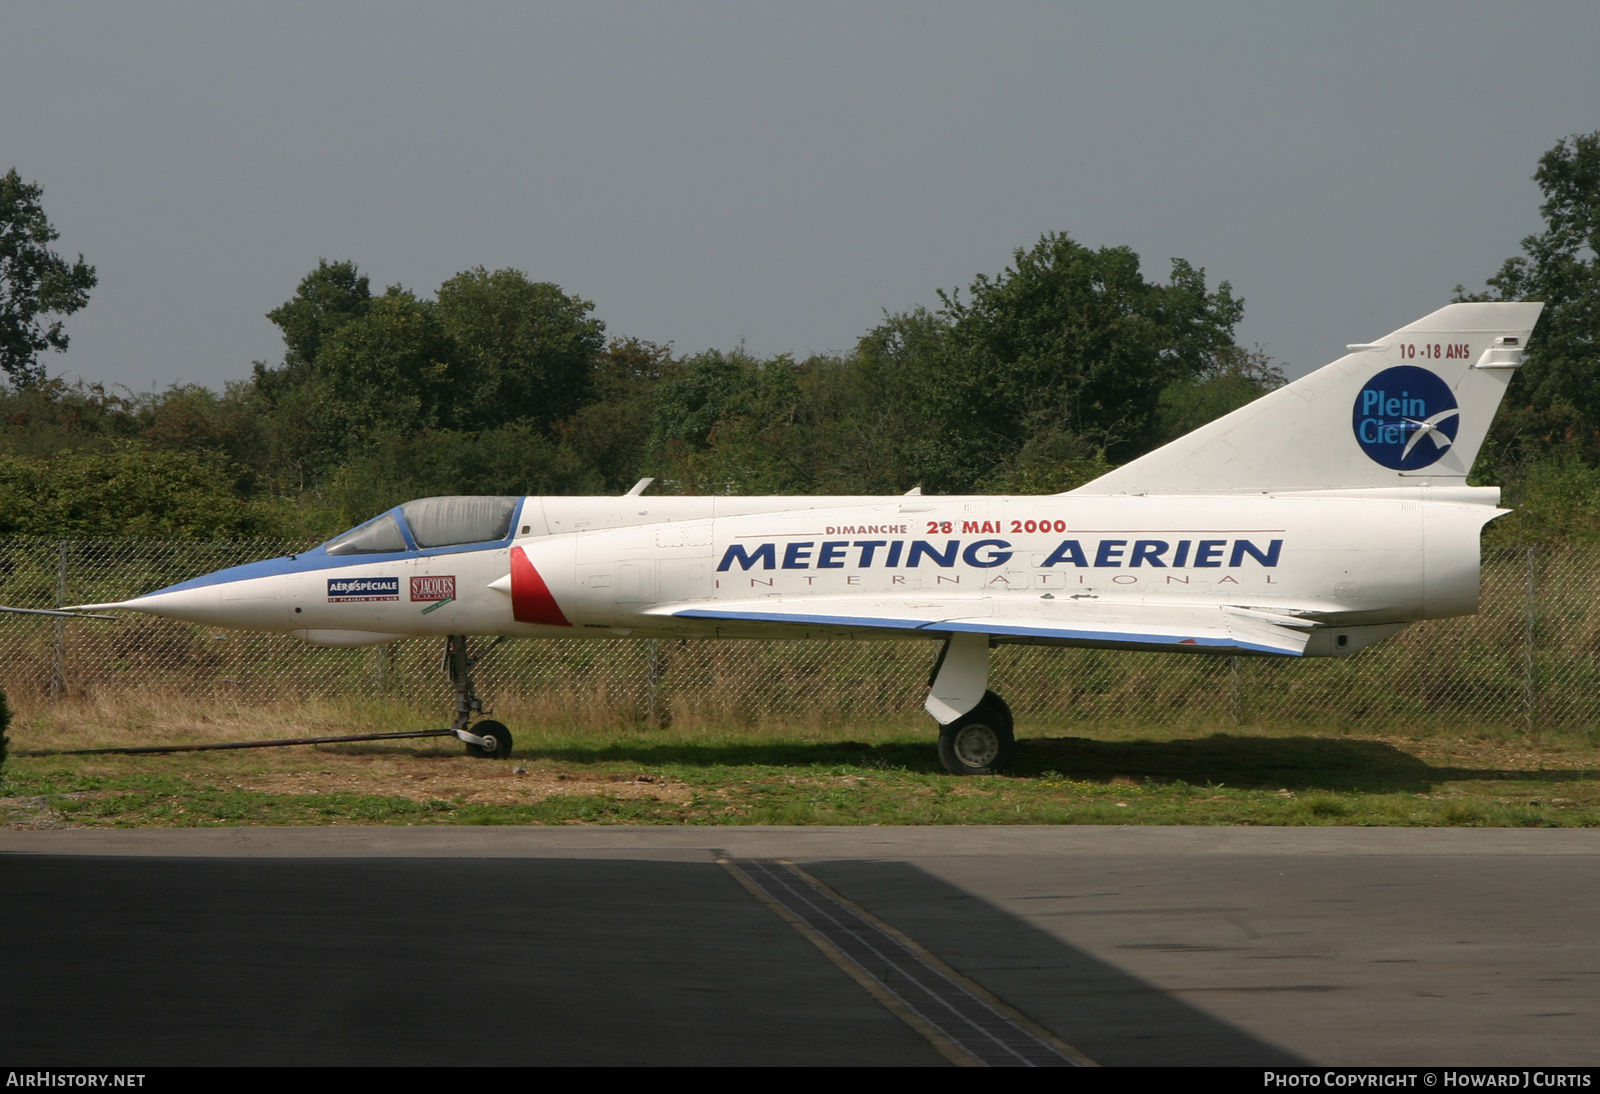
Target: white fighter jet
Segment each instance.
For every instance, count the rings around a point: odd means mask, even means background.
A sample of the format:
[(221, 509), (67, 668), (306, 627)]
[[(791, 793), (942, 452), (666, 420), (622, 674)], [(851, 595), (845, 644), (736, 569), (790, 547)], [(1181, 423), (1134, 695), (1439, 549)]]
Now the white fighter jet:
[(470, 676), (467, 637), (924, 639), (938, 642), (926, 708), (940, 726), (939, 755), (951, 773), (991, 773), (1005, 768), (1013, 752), (1012, 715), (987, 685), (989, 649), (1007, 643), (1290, 657), (1350, 655), (1419, 620), (1473, 613), (1479, 600), (1479, 531), (1503, 511), (1496, 488), (1467, 486), (1466, 478), (1543, 305), (1536, 303), (1461, 303), (1447, 306), (1157, 450), (1066, 494), (1037, 496), (645, 497), (643, 482), (624, 497), (435, 497), (405, 503), (303, 554), (233, 567), (118, 603), (78, 606), (74, 611), (125, 609), (207, 625), (284, 632), (321, 645), (358, 646), (422, 635), (444, 636), (457, 697), (454, 733), (477, 755), (505, 756), (512, 740), (504, 724), (482, 719)]

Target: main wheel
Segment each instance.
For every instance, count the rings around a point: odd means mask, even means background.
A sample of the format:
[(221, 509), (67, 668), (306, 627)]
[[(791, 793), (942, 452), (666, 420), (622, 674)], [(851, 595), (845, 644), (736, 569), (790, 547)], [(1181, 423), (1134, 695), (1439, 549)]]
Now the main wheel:
[(471, 731), (485, 740), (486, 744), (482, 746), (467, 743), (466, 748), (468, 753), (479, 758), (504, 759), (509, 758), (513, 746), (512, 737), (508, 729), (503, 723), (493, 720), (483, 720), (470, 727)]
[(986, 716), (1002, 720), (1008, 733), (1014, 728), (1013, 717), (1008, 705), (998, 694), (991, 690), (986, 692), (984, 698), (980, 702), (978, 709), (986, 711)]
[(993, 774), (1004, 770), (1013, 758), (1015, 743), (1012, 720), (1008, 707), (996, 694), (989, 692), (974, 710), (941, 728), (938, 746), (939, 756), (947, 771), (957, 775)]

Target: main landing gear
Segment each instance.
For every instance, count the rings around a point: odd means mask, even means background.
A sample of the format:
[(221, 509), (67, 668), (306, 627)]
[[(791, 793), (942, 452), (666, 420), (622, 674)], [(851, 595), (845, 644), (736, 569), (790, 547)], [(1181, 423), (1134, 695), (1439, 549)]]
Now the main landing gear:
[(504, 759), (510, 756), (513, 742), (508, 727), (496, 720), (480, 720), (468, 730), (472, 715), (482, 712), (482, 702), (477, 698), (470, 673), (471, 667), (484, 657), (504, 639), (498, 638), (476, 656), (469, 656), (466, 635), (447, 636), (445, 665), (456, 693), (455, 716), (450, 731), (465, 743), (468, 754), (481, 758)]
[(941, 724), (938, 752), (945, 769), (955, 775), (995, 774), (1005, 769), (1012, 761), (1015, 745), (1012, 715), (1005, 701), (987, 688), (989, 635), (960, 633), (949, 636), (932, 671), (925, 709)]

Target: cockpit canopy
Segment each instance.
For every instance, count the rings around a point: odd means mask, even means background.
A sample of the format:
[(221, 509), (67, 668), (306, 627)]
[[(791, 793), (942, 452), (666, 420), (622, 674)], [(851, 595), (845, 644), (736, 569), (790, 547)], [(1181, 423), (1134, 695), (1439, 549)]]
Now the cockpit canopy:
[(523, 499), (518, 496), (443, 496), (413, 500), (329, 541), (325, 546), (326, 553), (334, 556), (402, 552), (416, 548), (433, 548), (503, 540), (508, 536), (517, 506)]

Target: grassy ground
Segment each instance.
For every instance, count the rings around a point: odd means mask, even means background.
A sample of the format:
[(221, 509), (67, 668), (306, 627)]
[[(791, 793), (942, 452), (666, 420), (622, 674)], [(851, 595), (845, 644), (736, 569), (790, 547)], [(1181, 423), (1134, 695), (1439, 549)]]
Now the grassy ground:
[(11, 827), (384, 824), (939, 824), (943, 823), (1582, 826), (1600, 825), (1600, 747), (1585, 735), (1538, 736), (1476, 728), (1452, 734), (1320, 733), (1263, 726), (1071, 730), (1020, 726), (1017, 762), (1005, 776), (958, 778), (944, 774), (935, 754), (931, 724), (827, 727), (574, 729), (531, 724), (503, 711), (517, 736), (516, 753), (507, 763), (471, 759), (455, 743), (436, 739), (263, 750), (142, 756), (24, 757), (18, 751), (300, 736), (426, 727), (428, 720), (414, 711), (376, 707), (280, 706), (206, 716), (146, 697), (115, 706), (65, 706), (18, 714), (0, 789), (0, 823)]

